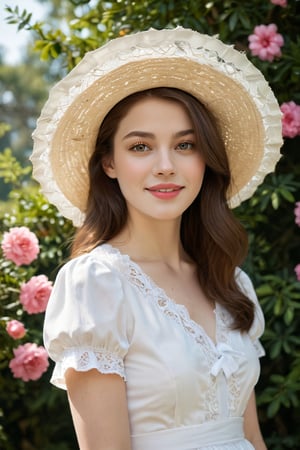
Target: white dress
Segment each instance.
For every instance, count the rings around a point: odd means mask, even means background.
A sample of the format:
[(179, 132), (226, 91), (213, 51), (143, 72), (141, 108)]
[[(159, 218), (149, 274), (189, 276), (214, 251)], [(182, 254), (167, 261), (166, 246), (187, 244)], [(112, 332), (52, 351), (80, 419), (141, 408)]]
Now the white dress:
[(255, 302), (256, 308), (255, 320), (249, 333), (230, 330), (231, 316), (220, 304), (216, 306), (216, 344), (210, 339), (201, 326), (191, 320), (185, 307), (176, 303), (144, 273), (138, 265), (110, 245), (105, 244), (87, 254), (69, 261), (58, 274), (45, 316), (44, 341), (50, 357), (57, 363), (51, 380), (57, 387), (65, 388), (64, 373), (70, 367), (83, 372), (96, 367), (101, 373), (117, 373), (126, 381), (133, 450), (249, 450), (254, 448), (244, 437), (242, 417), (250, 395), (258, 379), (260, 370), (259, 357), (263, 355), (263, 350), (258, 340), (264, 330), (264, 319), (249, 277), (238, 268), (236, 276), (241, 289)]

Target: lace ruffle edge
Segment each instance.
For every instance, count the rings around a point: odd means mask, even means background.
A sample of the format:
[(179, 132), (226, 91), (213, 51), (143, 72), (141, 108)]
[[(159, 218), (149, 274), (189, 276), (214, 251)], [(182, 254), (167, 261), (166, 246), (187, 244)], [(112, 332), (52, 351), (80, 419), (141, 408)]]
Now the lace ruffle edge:
[(56, 363), (54, 371), (51, 379), (51, 383), (60, 388), (66, 389), (65, 376), (67, 369), (72, 368), (80, 372), (85, 372), (92, 369), (96, 369), (103, 374), (118, 374), (125, 382), (126, 380), (124, 365), (122, 358), (116, 354), (105, 349), (77, 348), (73, 347), (65, 350), (60, 361)]

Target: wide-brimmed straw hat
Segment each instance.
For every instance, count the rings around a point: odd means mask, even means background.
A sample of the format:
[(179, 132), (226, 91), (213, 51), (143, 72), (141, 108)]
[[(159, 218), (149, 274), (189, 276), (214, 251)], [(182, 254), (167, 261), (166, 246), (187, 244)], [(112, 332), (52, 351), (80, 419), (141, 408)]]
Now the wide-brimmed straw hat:
[(171, 30), (151, 30), (115, 39), (96, 50), (88, 53), (82, 60), (65, 78), (52, 88), (33, 134), (34, 147), (31, 159), (33, 166), (33, 176), (39, 181), (43, 192), (50, 202), (54, 204), (64, 216), (72, 220), (75, 226), (79, 226), (84, 218), (89, 187), (87, 164), (93, 151), (101, 122), (114, 105), (132, 93), (155, 87), (172, 87), (188, 92), (201, 101), (215, 115), (225, 143), (231, 169), (232, 181), (228, 194), (229, 206), (234, 207), (251, 196), (267, 174), (273, 170), (279, 158), (282, 141), (280, 109), (271, 89), (261, 73), (243, 54), (213, 37), (179, 27)]

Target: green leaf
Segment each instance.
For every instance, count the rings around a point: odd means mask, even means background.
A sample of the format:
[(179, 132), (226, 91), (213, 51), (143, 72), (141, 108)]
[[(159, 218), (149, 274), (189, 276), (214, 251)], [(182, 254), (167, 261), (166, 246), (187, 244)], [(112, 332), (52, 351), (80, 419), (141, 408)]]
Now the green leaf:
[(271, 195), (271, 199), (272, 205), (275, 210), (278, 209), (279, 205), (279, 198), (277, 192), (273, 192)]
[(263, 297), (265, 296), (272, 295), (274, 292), (272, 286), (269, 284), (264, 284), (262, 285), (261, 285), (256, 288), (256, 292), (259, 297)]
[(275, 416), (279, 410), (280, 406), (280, 399), (276, 398), (278, 399), (273, 400), (269, 405), (267, 409), (267, 416), (271, 418)]
[(280, 194), (281, 194), (284, 199), (291, 203), (293, 203), (295, 202), (295, 198), (294, 196), (291, 192), (286, 189), (282, 188), (281, 188), (278, 190)]
[(271, 347), (270, 354), (271, 359), (273, 359), (277, 358), (281, 351), (282, 345), (281, 346), (281, 342), (278, 338), (278, 340), (273, 342)]
[(229, 28), (232, 32), (234, 30), (237, 24), (238, 19), (238, 15), (237, 12), (232, 12), (234, 13), (230, 15), (232, 16), (230, 16), (228, 26), (229, 24)]
[(292, 322), (294, 318), (294, 309), (290, 308), (286, 308), (288, 309), (286, 310), (284, 316), (284, 320), (286, 324), (286, 325), (290, 325)]

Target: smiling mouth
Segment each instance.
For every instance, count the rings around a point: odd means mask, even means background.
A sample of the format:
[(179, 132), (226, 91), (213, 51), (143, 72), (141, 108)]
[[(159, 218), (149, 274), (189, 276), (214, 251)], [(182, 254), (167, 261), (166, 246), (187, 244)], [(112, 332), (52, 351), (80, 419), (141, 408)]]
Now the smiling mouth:
[(151, 192), (156, 192), (167, 193), (181, 191), (179, 190), (183, 189), (183, 186), (177, 185), (170, 185), (168, 186), (158, 185), (145, 189)]
[(154, 186), (150, 188), (145, 189), (155, 197), (161, 200), (170, 200), (178, 196), (183, 188), (185, 187), (183, 186), (179, 186), (175, 185), (167, 187), (160, 186), (158, 185), (159, 186)]
[(153, 189), (149, 189), (150, 191), (155, 192), (161, 192), (163, 193), (170, 192), (178, 191), (183, 188), (179, 187), (177, 188), (169, 188)]

